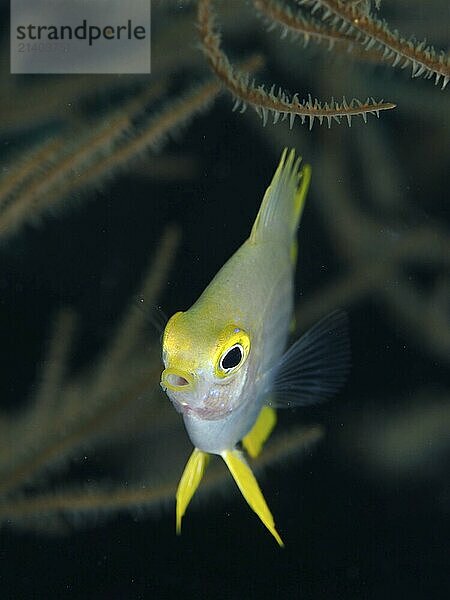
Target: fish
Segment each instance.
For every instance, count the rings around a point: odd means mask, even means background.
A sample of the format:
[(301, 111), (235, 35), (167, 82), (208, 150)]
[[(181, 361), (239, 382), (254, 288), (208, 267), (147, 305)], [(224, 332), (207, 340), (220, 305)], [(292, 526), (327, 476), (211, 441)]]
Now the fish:
[(284, 543), (275, 526), (274, 519), (245, 455), (256, 459), (276, 425), (276, 408), (303, 406), (328, 399), (344, 385), (349, 365), (349, 340), (346, 312), (337, 310), (320, 321), (285, 351), (292, 330), (294, 299), (294, 277), (297, 259), (297, 231), (311, 180), (311, 167), (286, 148), (264, 196), (249, 236), (218, 272), (197, 300), (188, 310), (176, 312), (167, 322), (162, 338), (162, 361), (164, 365), (160, 384), (177, 411), (181, 413), (187, 433), (194, 447), (185, 467), (176, 492), (176, 532), (180, 534), (182, 518), (202, 479), (211, 455), (219, 455), (224, 461), (244, 498), (281, 547)]

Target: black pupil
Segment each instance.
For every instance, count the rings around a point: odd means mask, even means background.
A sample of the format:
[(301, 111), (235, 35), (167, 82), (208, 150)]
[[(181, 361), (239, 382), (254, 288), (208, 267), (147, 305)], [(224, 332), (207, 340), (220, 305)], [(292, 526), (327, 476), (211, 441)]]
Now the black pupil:
[(236, 346), (231, 349), (228, 352), (222, 359), (222, 368), (225, 370), (233, 368), (237, 366), (241, 362), (242, 356), (242, 352), (240, 346)]

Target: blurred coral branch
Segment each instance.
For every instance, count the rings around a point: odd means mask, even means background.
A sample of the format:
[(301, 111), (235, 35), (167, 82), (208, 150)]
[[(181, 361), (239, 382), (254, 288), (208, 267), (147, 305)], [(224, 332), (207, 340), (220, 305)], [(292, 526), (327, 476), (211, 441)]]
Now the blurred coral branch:
[[(65, 200), (67, 204), (76, 193), (93, 186), (98, 186), (108, 177), (126, 167), (149, 149), (159, 149), (170, 133), (184, 125), (198, 112), (207, 108), (221, 90), (220, 84), (215, 81), (211, 81), (187, 91), (176, 99), (166, 103), (163, 107), (137, 126), (133, 124), (136, 117), (145, 112), (148, 104), (163, 94), (164, 87), (157, 82), (105, 117), (96, 127), (87, 126), (83, 133), (73, 131), (71, 136), (73, 144), (63, 144), (68, 132), (63, 133), (59, 138), (46, 139), (23, 160), (9, 168), (5, 168), (6, 173), (0, 181), (0, 239), (10, 235), (26, 222), (35, 220), (42, 213), (61, 204)], [(262, 61), (260, 57), (255, 55), (247, 60), (242, 66), (250, 71), (260, 68)]]

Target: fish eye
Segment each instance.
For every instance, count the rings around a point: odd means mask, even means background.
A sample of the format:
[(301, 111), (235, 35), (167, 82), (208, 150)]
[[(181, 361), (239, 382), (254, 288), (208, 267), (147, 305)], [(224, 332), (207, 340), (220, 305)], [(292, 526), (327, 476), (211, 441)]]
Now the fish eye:
[(225, 372), (235, 368), (240, 364), (242, 360), (244, 355), (244, 351), (243, 347), (239, 344), (235, 344), (223, 354), (220, 360), (220, 368)]
[(217, 377), (223, 379), (239, 370), (249, 356), (251, 342), (249, 334), (243, 329), (233, 324), (229, 324), (222, 332), (218, 338), (217, 342), (216, 351), (214, 358), (214, 372)]

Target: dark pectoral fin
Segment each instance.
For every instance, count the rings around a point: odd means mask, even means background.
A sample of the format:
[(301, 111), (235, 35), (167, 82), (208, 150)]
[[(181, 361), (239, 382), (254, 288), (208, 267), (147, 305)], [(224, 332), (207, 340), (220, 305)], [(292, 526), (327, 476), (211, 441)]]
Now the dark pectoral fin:
[(275, 397), (275, 401), (268, 404), (283, 407), (309, 405), (329, 399), (343, 386), (350, 368), (350, 347), (348, 331), (348, 319), (346, 313), (341, 311), (335, 311), (321, 320), (292, 345), (280, 360), (273, 383), (272, 392)]

